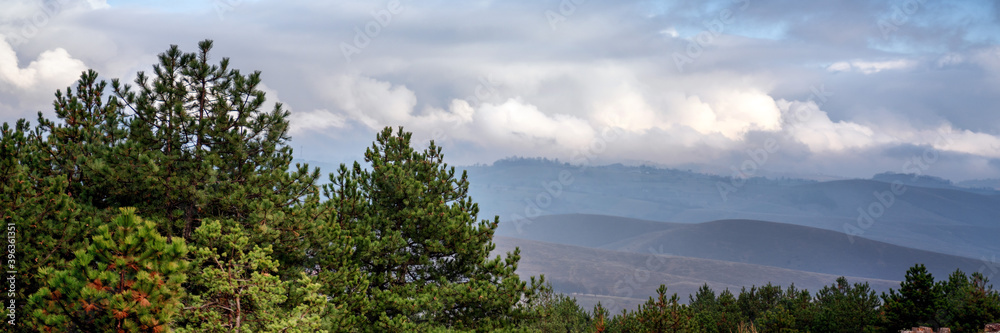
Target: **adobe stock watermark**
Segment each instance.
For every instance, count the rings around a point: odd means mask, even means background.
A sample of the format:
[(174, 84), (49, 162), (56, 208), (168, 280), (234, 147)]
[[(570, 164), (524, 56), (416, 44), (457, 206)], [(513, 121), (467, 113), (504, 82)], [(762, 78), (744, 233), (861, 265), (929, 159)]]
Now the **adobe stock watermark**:
[[(714, 19), (702, 22), (706, 29), (691, 38), (685, 49), (685, 53), (674, 52), (672, 56), (676, 67), (679, 72), (683, 73), (685, 65), (692, 63), (703, 55), (704, 48), (712, 43), (725, 31), (725, 27), (735, 22), (734, 10), (730, 8), (723, 8)], [(749, 7), (750, 0), (735, 0), (734, 2), (738, 4), (737, 9), (742, 11)]]
[(36, 36), (41, 29), (47, 25), (58, 15), (65, 10), (67, 6), (76, 0), (45, 0), (37, 3), (35, 11), (19, 21), (20, 28), (15, 30), (12, 34), (7, 36), (11, 45), (20, 45), (25, 43)]
[[(885, 214), (887, 210), (893, 206), (896, 201), (897, 197), (904, 195), (908, 187), (898, 179), (889, 184), (889, 189), (881, 192), (877, 191), (873, 192), (874, 199), (866, 206), (857, 207), (858, 217), (855, 223), (843, 223), (844, 233), (848, 235), (848, 239), (853, 245), (855, 236), (861, 236), (874, 225), (877, 220)], [(902, 172), (906, 174), (913, 174), (913, 182), (939, 160), (940, 154), (934, 147), (940, 143), (947, 144), (951, 142), (940, 130), (938, 136), (931, 147), (925, 148), (921, 154), (912, 156), (902, 165)]]
[[(523, 234), (523, 227), (532, 224), (535, 218), (540, 217), (543, 211), (554, 203), (574, 181), (573, 171), (562, 169), (557, 175), (556, 179), (541, 183), (542, 190), (533, 197), (525, 198), (524, 215), (517, 213), (511, 214), (511, 219), (515, 225), (516, 233)], [(593, 163), (597, 156), (605, 152), (609, 143), (616, 141), (620, 138), (622, 130), (616, 127), (606, 127), (600, 131), (600, 136), (594, 138), (586, 148), (576, 151), (571, 160), (572, 165), (581, 165), (580, 171), (586, 170)]]
[(888, 40), (892, 33), (900, 29), (901, 26), (909, 22), (910, 18), (920, 10), (926, 1), (927, 0), (906, 0), (900, 5), (893, 5), (891, 9), (891, 13), (888, 18), (884, 18), (877, 21), (877, 26), (882, 36), (883, 40)]
[(566, 21), (568, 16), (569, 17), (576, 13), (578, 6), (587, 3), (589, 0), (562, 0), (555, 10), (546, 10), (544, 14), (549, 24), (553, 31), (557, 30), (559, 24)]
[(213, 6), (215, 10), (220, 21), (224, 21), (225, 15), (230, 12), (235, 11), (236, 8), (243, 4), (244, 0), (213, 0)]
[[(728, 196), (739, 191), (746, 184), (749, 179), (754, 177), (769, 160), (773, 156), (779, 151), (780, 147), (774, 138), (767, 138), (761, 147), (746, 150), (747, 157), (738, 167), (734, 165), (729, 166), (732, 172), (728, 183), (717, 180), (716, 187), (723, 202), (728, 202)], [(806, 103), (800, 103), (791, 113), (793, 119), (799, 123), (809, 120), (834, 94), (826, 90), (824, 85), (810, 87), (811, 94)], [(785, 139), (791, 138), (792, 132), (785, 132)]]
[(400, 14), (405, 9), (400, 0), (390, 0), (386, 5), (384, 9), (378, 9), (370, 13), (372, 19), (365, 23), (363, 27), (354, 26), (355, 35), (352, 41), (354, 43), (341, 42), (340, 47), (341, 51), (347, 62), (351, 62), (353, 56), (361, 53), (364, 49), (368, 47), (373, 40), (379, 36), (381, 32), (391, 24), (394, 16)]
[(16, 242), (17, 228), (14, 223), (8, 223), (6, 227), (7, 244), (6, 245), (4, 270), (6, 271), (6, 276), (3, 285), (5, 285), (7, 301), (3, 305), (7, 324), (13, 326), (17, 325), (17, 312), (16, 314), (17, 304), (16, 294), (17, 286), (17, 249)]

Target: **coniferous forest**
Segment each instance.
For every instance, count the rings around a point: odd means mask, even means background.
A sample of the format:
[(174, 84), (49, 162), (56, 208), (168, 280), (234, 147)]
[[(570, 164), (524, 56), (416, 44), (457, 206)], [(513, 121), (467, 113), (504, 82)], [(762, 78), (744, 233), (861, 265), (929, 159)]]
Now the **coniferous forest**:
[[(702, 289), (684, 300), (661, 286), (658, 295), (639, 308), (616, 314), (601, 308), (583, 309), (570, 297), (554, 293), (542, 277), (517, 276), (519, 251), (496, 256), (492, 240), (500, 218), (479, 216), (479, 207), (468, 194), (468, 176), (447, 165), (443, 149), (433, 143), (419, 151), (404, 128), (384, 128), (359, 161), (324, 174), (306, 165), (292, 165), (288, 111), (279, 104), (266, 111), (260, 72), (244, 72), (230, 67), (229, 60), (211, 61), (212, 41), (202, 41), (195, 52), (187, 54), (174, 45), (161, 54), (151, 73), (139, 72), (134, 82), (102, 81), (94, 70), (83, 73), (75, 86), (56, 93), (53, 103), (55, 118), (4, 124), (0, 136), (0, 210), (10, 238), (8, 268), (15, 273), (13, 303), (4, 304), (7, 324), (15, 332), (420, 332), (432, 331), (603, 332), (894, 332), (915, 326), (948, 327), (954, 332), (981, 332), (986, 323), (1000, 321), (1000, 296), (983, 274), (958, 272), (938, 281), (919, 264), (909, 270), (899, 289), (877, 295), (868, 285), (841, 278), (815, 293), (790, 286), (752, 286), (739, 291)], [(329, 177), (329, 184), (318, 185), (320, 177)]]

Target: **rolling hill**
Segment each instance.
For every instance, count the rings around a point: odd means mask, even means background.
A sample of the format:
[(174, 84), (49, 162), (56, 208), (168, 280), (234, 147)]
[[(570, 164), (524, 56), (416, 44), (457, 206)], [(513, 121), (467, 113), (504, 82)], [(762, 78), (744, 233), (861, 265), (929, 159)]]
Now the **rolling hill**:
[[(737, 295), (743, 286), (773, 284), (787, 287), (793, 283), (799, 289), (807, 289), (814, 292), (827, 285), (833, 284), (839, 275), (824, 274), (742, 263), (650, 253), (628, 252), (551, 243), (499, 236), (493, 240), (497, 244), (496, 253), (510, 252), (517, 246), (521, 252), (521, 260), (517, 272), (523, 276), (535, 276), (543, 274), (555, 290), (576, 298), (579, 304), (588, 311), (599, 301), (614, 314), (624, 309), (633, 310), (653, 295), (660, 284), (667, 284), (669, 293), (677, 293), (685, 303), (688, 295), (695, 293), (700, 286), (706, 283), (718, 293), (727, 288)], [(852, 282), (867, 280), (875, 291), (886, 291), (890, 288), (898, 288), (898, 281), (849, 277)]]
[(755, 220), (777, 222), (840, 232), (850, 231), (866, 238), (896, 245), (972, 258), (991, 258), (1000, 252), (1000, 244), (993, 239), (1000, 233), (1000, 195), (988, 189), (965, 189), (954, 186), (922, 187), (917, 185), (935, 185), (914, 175), (878, 176), (883, 180), (907, 180), (898, 193), (892, 193), (892, 184), (884, 181), (859, 179), (824, 181), (752, 178), (730, 191), (723, 188), (734, 184), (730, 178), (686, 171), (638, 166), (578, 166), (548, 161), (494, 163), (489, 166), (466, 167), (470, 178), (470, 193), (482, 209), (480, 217), (500, 216), (503, 223), (536, 216), (579, 213), (618, 216), (664, 222), (695, 223), (723, 220)]
[[(908, 268), (917, 263), (924, 263), (931, 273), (943, 278), (958, 268), (971, 273), (984, 268), (984, 263), (979, 260), (890, 244), (858, 237), (850, 238), (845, 234), (823, 229), (780, 223), (751, 220), (725, 220), (692, 224), (669, 223), (599, 215), (569, 214), (544, 216), (528, 221), (513, 221), (498, 229), (497, 235), (552, 243), (637, 253), (648, 253), (652, 250), (658, 253), (697, 258), (711, 259), (782, 268), (809, 272), (889, 280), (901, 280)], [(515, 227), (518, 223), (521, 227), (520, 233)]]

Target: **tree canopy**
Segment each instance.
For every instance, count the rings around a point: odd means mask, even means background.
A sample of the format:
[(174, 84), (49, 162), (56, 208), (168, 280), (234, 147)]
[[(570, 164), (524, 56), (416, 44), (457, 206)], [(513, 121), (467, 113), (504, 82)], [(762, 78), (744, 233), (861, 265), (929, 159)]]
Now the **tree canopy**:
[(228, 58), (211, 63), (212, 41), (205, 40), (190, 54), (173, 45), (159, 57), (150, 74), (141, 71), (130, 85), (114, 79), (108, 84), (93, 70), (83, 73), (75, 86), (55, 93), (53, 120), (40, 113), (35, 127), (23, 119), (0, 130), (0, 204), (4, 221), (19, 226), (19, 251), (18, 271), (29, 272), (17, 290), (20, 299), (32, 299), (32, 304), (19, 303), (17, 313), (32, 313), (34, 319), (17, 330), (89, 331), (110, 329), (168, 331), (368, 331), (426, 329), (485, 330), (509, 328), (533, 317), (536, 294), (545, 289), (541, 280), (522, 281), (515, 273), (519, 255), (490, 258), (494, 247), (491, 241), (498, 219), (478, 221), (478, 207), (467, 194), (468, 180), (446, 167), (440, 146), (419, 153), (410, 147), (410, 133), (385, 129), (365, 157), (371, 169), (344, 166), (330, 177), (336, 182), (321, 189), (317, 184), (320, 170), (292, 163), (287, 111), (279, 102), (268, 108), (259, 72), (245, 73), (230, 67)]

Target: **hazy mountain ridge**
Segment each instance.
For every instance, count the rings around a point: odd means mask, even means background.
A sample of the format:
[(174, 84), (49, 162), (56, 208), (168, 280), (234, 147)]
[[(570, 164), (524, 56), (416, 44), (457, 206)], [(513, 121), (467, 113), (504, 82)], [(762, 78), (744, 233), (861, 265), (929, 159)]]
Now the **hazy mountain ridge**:
[(901, 279), (903, 272), (914, 264), (923, 262), (934, 275), (946, 276), (957, 268), (967, 272), (977, 271), (984, 265), (980, 260), (909, 248), (858, 237), (849, 238), (844, 234), (822, 229), (779, 223), (753, 220), (726, 220), (692, 224), (658, 222), (606, 216), (571, 214), (538, 217), (529, 224), (523, 222), (519, 233), (508, 226), (497, 231), (498, 235), (570, 245), (640, 253), (648, 253), (651, 248), (666, 254), (745, 263), (827, 274), (891, 280)]
[(966, 257), (990, 257), (1000, 251), (1000, 246), (989, 237), (1000, 233), (996, 217), (1000, 215), (1000, 196), (983, 194), (959, 188), (932, 188), (904, 185), (894, 192), (892, 183), (861, 179), (818, 182), (809, 180), (752, 178), (736, 183), (730, 178), (678, 170), (616, 165), (595, 167), (576, 166), (550, 161), (536, 161), (532, 163), (511, 163), (467, 168), (471, 183), (470, 194), (480, 205), (482, 218), (499, 215), (503, 225), (515, 219), (530, 219), (542, 215), (584, 213), (683, 223), (692, 223), (731, 219), (747, 219), (778, 222), (852, 233), (877, 241)]

